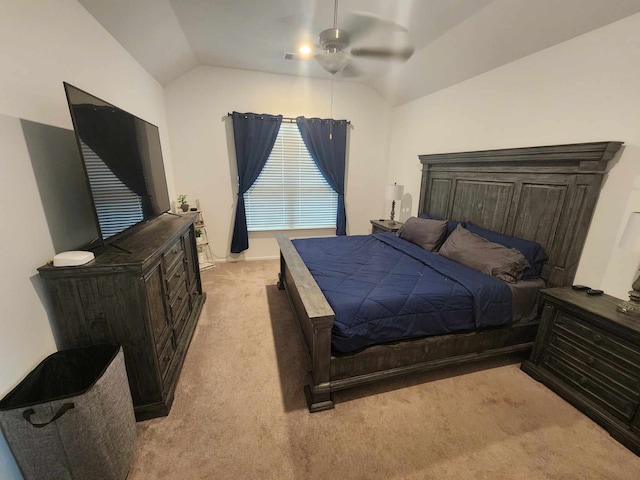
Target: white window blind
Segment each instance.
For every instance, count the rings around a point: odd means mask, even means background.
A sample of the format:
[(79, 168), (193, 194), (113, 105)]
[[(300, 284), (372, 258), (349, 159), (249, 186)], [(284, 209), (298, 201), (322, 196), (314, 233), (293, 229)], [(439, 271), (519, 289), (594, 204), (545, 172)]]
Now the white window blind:
[(143, 219), (142, 205), (139, 196), (123, 183), (94, 151), (83, 142), (80, 143), (91, 187), (92, 194), (103, 238), (108, 238), (135, 224)]
[(248, 231), (327, 228), (336, 228), (337, 195), (323, 177), (308, 151), (301, 136), (297, 125), (282, 123), (274, 147), (259, 177), (245, 195), (245, 206)]

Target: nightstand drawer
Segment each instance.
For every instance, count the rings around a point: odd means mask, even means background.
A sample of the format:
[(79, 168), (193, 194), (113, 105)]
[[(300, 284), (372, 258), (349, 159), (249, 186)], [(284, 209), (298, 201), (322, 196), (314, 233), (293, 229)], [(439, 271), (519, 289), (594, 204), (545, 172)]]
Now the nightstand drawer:
[(630, 422), (632, 419), (638, 406), (638, 402), (621, 395), (617, 392), (611, 389), (609, 385), (603, 383), (593, 375), (593, 371), (585, 368), (579, 368), (577, 363), (572, 361), (560, 352), (550, 349), (551, 354), (544, 362), (545, 367), (552, 372), (555, 376), (571, 386), (577, 391), (592, 401), (596, 402), (612, 414), (617, 417), (626, 422)]
[(588, 351), (593, 352), (608, 360), (617, 367), (627, 372), (635, 378), (640, 378), (640, 353), (636, 347), (629, 343), (596, 327), (589, 325), (575, 317), (564, 312), (560, 312), (556, 320), (554, 327), (554, 331), (560, 332), (580, 343)]
[(640, 397), (640, 379), (636, 376), (630, 375), (616, 364), (611, 362), (597, 352), (591, 351), (582, 344), (579, 339), (565, 335), (563, 331), (555, 331), (550, 339), (548, 350), (548, 355), (553, 355), (555, 351), (559, 351), (567, 357), (573, 360), (574, 363), (588, 372), (594, 372), (590, 375), (598, 378), (612, 389), (616, 391), (621, 395), (625, 395), (632, 399)]

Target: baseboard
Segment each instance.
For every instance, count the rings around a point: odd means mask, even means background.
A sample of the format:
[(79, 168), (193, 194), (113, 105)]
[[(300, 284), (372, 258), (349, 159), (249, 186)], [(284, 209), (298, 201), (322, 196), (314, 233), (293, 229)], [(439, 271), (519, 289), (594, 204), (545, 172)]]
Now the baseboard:
[(274, 256), (253, 257), (249, 258), (238, 258), (234, 259), (232, 258), (228, 258), (228, 257), (223, 260), (218, 261), (217, 259), (216, 262), (219, 263), (237, 263), (249, 261), (272, 260), (276, 260), (280, 258), (278, 254)]

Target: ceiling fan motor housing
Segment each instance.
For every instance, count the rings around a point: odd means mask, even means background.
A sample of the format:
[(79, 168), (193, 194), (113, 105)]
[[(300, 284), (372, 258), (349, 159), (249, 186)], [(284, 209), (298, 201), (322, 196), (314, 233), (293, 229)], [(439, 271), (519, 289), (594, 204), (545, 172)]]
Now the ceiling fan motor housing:
[(349, 45), (349, 37), (346, 31), (335, 28), (322, 31), (319, 36), (319, 44), (322, 49), (329, 52), (340, 52)]

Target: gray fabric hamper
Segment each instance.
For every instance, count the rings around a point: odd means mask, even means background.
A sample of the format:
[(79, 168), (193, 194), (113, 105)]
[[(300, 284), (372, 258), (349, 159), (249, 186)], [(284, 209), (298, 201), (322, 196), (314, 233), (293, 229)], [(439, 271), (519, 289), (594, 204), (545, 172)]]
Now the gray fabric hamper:
[(128, 473), (134, 451), (136, 434), (135, 419), (122, 348), (114, 345), (96, 345), (57, 352), (45, 359), (15, 388), (0, 401), (0, 426), (25, 480), (124, 480)]

